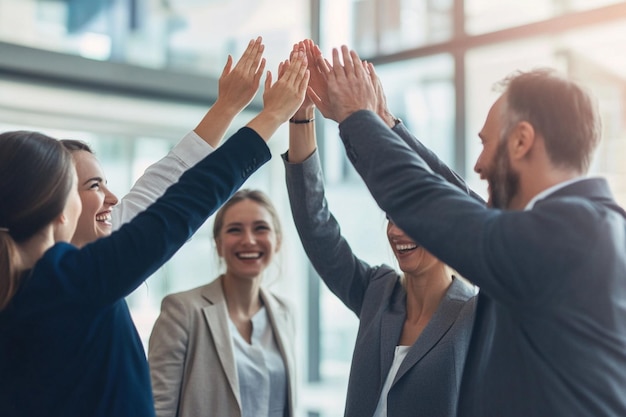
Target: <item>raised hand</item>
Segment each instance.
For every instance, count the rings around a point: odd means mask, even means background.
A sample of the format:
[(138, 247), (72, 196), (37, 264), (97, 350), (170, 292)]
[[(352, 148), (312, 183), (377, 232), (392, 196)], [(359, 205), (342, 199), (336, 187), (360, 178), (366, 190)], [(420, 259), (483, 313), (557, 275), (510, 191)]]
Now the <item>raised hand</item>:
[(233, 68), (233, 58), (229, 55), (218, 84), (218, 98), (194, 130), (202, 139), (214, 148), (218, 146), (233, 119), (248, 105), (258, 91), (261, 77), (265, 67), (265, 61), (262, 57), (264, 48), (261, 37), (250, 41), (241, 58)]
[(267, 72), (265, 84), (265, 90), (263, 95), (264, 107), (260, 114), (247, 125), (251, 128), (267, 141), (270, 137), (280, 125), (288, 120), (296, 111), (300, 107), (304, 100), (309, 79), (309, 72), (307, 69), (307, 61), (305, 51), (298, 51), (293, 60), (283, 62), (279, 71), (280, 75), (276, 83), (272, 84), (272, 77), (271, 72)]
[(216, 103), (223, 105), (238, 113), (242, 110), (249, 104), (256, 94), (260, 85), (260, 80), (265, 68), (266, 60), (262, 57), (264, 50), (261, 37), (258, 37), (250, 41), (246, 49), (239, 60), (233, 68), (233, 58), (229, 55), (225, 66), (219, 80), (218, 89), (218, 96)]
[(317, 58), (317, 67), (325, 78), (327, 85), (327, 103), (324, 103), (319, 95), (310, 95), (311, 99), (320, 110), (324, 116), (340, 123), (353, 113), (359, 110), (365, 109), (373, 111), (377, 110), (377, 95), (371, 77), (355, 51), (350, 51), (345, 45), (341, 47), (341, 55), (343, 62), (341, 62), (339, 50), (333, 48), (333, 58), (332, 67), (328, 67), (327, 63), (320, 54)]
[[(306, 44), (307, 41), (302, 41), (294, 45), (292, 51), (290, 55), (290, 61), (294, 60), (299, 52), (303, 52), (306, 54), (307, 62), (307, 66), (309, 73), (309, 79), (308, 86), (310, 87), (313, 80), (313, 75), (317, 73), (317, 69), (312, 67), (311, 55), (309, 53)], [(302, 104), (293, 117), (297, 119), (312, 118), (315, 106), (312, 100), (308, 96), (308, 94), (306, 94)]]
[(390, 111), (389, 111), (385, 94), (380, 79), (375, 71), (373, 64), (367, 62), (363, 62), (363, 64), (370, 76), (372, 83), (374, 87), (377, 99), (377, 105), (376, 112), (383, 120), (389, 127), (394, 127), (396, 119)]
[[(327, 82), (325, 75), (325, 70), (330, 68), (330, 63), (323, 58), (320, 48), (310, 39), (307, 39), (301, 42), (304, 45), (307, 56), (308, 66), (310, 74), (309, 87), (307, 93), (307, 95), (313, 104), (313, 98), (316, 98), (317, 103), (321, 106), (320, 111), (324, 114), (328, 105)], [(323, 64), (322, 68), (319, 64)]]

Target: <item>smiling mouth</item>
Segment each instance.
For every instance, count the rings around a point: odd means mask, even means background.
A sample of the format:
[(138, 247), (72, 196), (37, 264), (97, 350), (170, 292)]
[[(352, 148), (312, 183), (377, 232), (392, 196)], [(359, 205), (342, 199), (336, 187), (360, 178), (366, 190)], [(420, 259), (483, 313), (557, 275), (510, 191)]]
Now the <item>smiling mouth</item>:
[(111, 225), (111, 213), (109, 212), (105, 213), (103, 213), (96, 215), (96, 221), (107, 225)]
[(411, 244), (396, 244), (395, 247), (397, 252), (400, 253), (406, 253), (411, 251), (417, 248), (419, 246), (418, 245), (414, 243), (409, 243)]
[(263, 254), (262, 252), (240, 252), (242, 253), (237, 253), (236, 256), (238, 259), (247, 260), (255, 260), (261, 258)]

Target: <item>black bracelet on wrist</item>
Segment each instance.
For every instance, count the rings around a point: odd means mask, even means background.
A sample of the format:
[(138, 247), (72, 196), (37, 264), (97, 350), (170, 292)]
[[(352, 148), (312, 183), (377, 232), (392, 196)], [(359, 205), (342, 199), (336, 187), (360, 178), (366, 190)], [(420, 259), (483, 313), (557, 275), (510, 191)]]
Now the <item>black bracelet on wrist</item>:
[(293, 118), (289, 119), (290, 124), (291, 123), (298, 124), (305, 124), (313, 122), (315, 120), (314, 116), (313, 118), (307, 119), (295, 119)]

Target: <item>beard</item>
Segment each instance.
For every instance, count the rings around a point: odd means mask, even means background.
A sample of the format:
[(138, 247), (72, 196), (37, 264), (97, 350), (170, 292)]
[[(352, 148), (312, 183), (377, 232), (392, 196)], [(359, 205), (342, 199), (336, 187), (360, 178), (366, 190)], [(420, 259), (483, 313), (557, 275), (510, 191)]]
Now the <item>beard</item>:
[(508, 209), (512, 200), (519, 192), (519, 174), (512, 169), (510, 159), (507, 150), (507, 141), (501, 141), (496, 152), (495, 159), (491, 172), (487, 179), (490, 186), (490, 204), (493, 208), (502, 209)]

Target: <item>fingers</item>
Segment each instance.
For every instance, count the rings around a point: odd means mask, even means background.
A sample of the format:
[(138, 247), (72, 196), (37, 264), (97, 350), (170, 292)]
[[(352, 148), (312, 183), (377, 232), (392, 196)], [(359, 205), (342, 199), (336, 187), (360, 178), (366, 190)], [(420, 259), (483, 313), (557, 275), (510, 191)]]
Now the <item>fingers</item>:
[(266, 91), (270, 89), (272, 85), (272, 75), (270, 71), (267, 71), (266, 76), (264, 87)]
[(284, 76), (286, 82), (293, 83), (297, 80), (301, 80), (307, 70), (307, 60), (303, 50), (299, 50), (296, 54), (294, 59), (286, 63), (286, 68)]
[(368, 74), (369, 75), (373, 85), (376, 87), (377, 85), (378, 78), (373, 66), (371, 63), (364, 61), (364, 64)]
[(316, 93), (311, 87), (308, 87), (306, 93), (307, 96), (326, 118), (327, 115), (326, 110), (326, 104)]
[(254, 77), (254, 81), (257, 86), (263, 73), (266, 65), (266, 59), (264, 58), (262, 58), (259, 66), (257, 71), (255, 72)]
[[(343, 59), (343, 63), (345, 70), (346, 74), (351, 74), (355, 73), (355, 63), (353, 60), (352, 54), (351, 52), (346, 45), (342, 45), (341, 48), (341, 54)], [(360, 66), (360, 60), (359, 60), (355, 62), (358, 62)]]
[(224, 77), (228, 74), (229, 74), (232, 68), (233, 60), (232, 56), (229, 54), (225, 65), (221, 75), (220, 78)]
[(332, 53), (332, 62), (331, 71), (327, 74), (331, 75), (340, 76), (344, 76), (345, 74), (344, 68), (341, 62), (339, 55), (339, 51), (337, 48), (333, 48)]
[(278, 70), (277, 74), (279, 79), (284, 75), (285, 69), (285, 61), (283, 61), (279, 63)]
[(262, 69), (263, 58), (264, 46), (262, 42), (262, 37), (258, 37), (250, 41), (246, 49), (235, 66), (235, 68), (240, 68), (245, 73), (251, 76), (256, 76), (263, 73), (264, 65)]
[(349, 52), (350, 58), (353, 63), (354, 72), (356, 76), (361, 77), (365, 77), (369, 78), (369, 75), (365, 65), (364, 64), (359, 57), (358, 53), (354, 50), (350, 50)]

